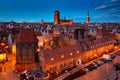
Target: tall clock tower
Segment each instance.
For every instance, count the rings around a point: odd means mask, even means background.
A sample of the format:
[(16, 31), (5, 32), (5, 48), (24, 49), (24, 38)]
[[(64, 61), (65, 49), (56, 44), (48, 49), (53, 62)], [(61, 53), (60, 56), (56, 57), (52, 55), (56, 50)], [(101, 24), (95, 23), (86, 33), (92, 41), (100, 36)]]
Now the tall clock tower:
[(86, 24), (90, 24), (90, 19), (89, 10), (86, 18)]

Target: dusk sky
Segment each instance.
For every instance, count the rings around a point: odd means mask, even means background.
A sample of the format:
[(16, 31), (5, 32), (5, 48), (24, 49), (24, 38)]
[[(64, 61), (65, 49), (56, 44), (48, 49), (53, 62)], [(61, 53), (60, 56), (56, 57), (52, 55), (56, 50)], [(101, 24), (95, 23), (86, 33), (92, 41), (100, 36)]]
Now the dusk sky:
[(9, 21), (13, 20), (18, 22), (21, 21), (31, 21), (40, 22), (42, 18), (46, 22), (53, 22), (54, 16), (54, 11), (56, 10), (60, 11), (60, 18), (66, 17), (67, 18), (71, 17), (74, 21), (75, 22), (85, 22), (86, 20), (87, 13), (88, 11), (90, 12), (91, 22), (96, 22), (98, 20), (100, 22), (120, 22), (120, 0), (0, 0), (0, 21)]

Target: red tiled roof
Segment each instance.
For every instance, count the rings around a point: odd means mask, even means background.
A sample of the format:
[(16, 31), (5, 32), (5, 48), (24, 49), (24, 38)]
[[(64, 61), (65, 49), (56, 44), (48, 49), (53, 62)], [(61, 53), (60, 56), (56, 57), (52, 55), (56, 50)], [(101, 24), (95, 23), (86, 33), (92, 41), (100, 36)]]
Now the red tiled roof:
[(43, 36), (41, 32), (36, 31), (35, 34), (37, 36)]
[(17, 35), (12, 35), (12, 39), (15, 40), (17, 39)]
[[(54, 63), (59, 62), (59, 61), (67, 59), (72, 58), (78, 55), (77, 52), (78, 51), (80, 51), (80, 46), (78, 45), (73, 45), (71, 46), (66, 46), (55, 49), (46, 49), (44, 52), (44, 53), (46, 64), (52, 64), (53, 62), (52, 63), (51, 58), (54, 58)], [(72, 55), (69, 54), (73, 53), (72, 54)], [(63, 58), (61, 57), (64, 56)]]
[(52, 34), (54, 31), (53, 30), (49, 30), (49, 34)]
[(19, 34), (17, 38), (17, 42), (20, 43), (25, 43), (38, 42), (38, 40), (35, 35), (34, 32), (34, 30), (32, 29), (22, 29)]
[[(55, 49), (46, 49), (44, 52), (45, 60), (46, 64), (53, 64), (51, 63), (55, 62), (53, 63), (58, 62), (60, 61), (60, 57), (61, 57), (57, 52)], [(52, 62), (51, 59), (54, 58), (54, 60)]]

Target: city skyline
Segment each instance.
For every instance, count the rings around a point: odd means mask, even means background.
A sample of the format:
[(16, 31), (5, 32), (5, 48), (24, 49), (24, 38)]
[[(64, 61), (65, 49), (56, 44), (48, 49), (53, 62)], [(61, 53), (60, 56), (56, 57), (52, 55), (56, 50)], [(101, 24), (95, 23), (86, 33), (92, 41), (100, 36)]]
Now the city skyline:
[(11, 20), (18, 22), (24, 21), (33, 22), (39, 22), (43, 19), (46, 22), (53, 22), (54, 18), (54, 11), (56, 10), (60, 11), (60, 17), (61, 19), (65, 17), (67, 18), (71, 18), (75, 21), (73, 22), (86, 22), (86, 19), (87, 13), (89, 10), (90, 14), (91, 22), (98, 22), (96, 21), (103, 22), (120, 22), (120, 0), (99, 0), (101, 1), (93, 0), (88, 1), (86, 0), (64, 0), (66, 1), (58, 0), (24, 0), (26, 1), (22, 0), (18, 1), (14, 0), (8, 1), (10, 0), (2, 0), (0, 3), (0, 21), (13, 21)]

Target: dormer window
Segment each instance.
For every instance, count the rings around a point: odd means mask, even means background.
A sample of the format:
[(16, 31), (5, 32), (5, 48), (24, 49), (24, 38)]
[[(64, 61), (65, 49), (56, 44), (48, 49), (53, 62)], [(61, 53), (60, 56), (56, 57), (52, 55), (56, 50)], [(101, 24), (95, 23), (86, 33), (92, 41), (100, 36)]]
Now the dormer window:
[(61, 55), (61, 58), (64, 58), (64, 55)]
[(77, 51), (77, 54), (79, 54), (79, 51)]
[(74, 55), (72, 54), (74, 53), (70, 53), (70, 56)]
[(54, 58), (51, 58), (51, 61), (54, 61)]

